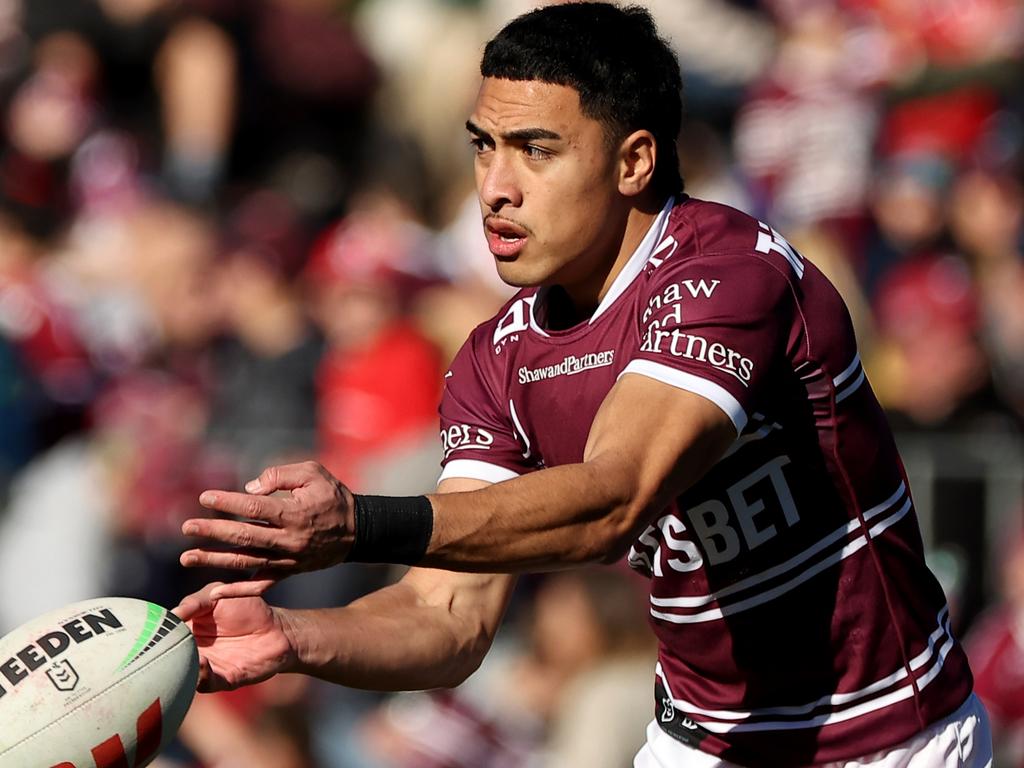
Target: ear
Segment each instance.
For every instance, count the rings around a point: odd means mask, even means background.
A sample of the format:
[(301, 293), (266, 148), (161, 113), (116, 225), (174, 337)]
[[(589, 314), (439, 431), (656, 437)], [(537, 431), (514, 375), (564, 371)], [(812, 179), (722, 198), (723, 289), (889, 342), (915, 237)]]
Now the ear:
[(621, 195), (633, 197), (640, 194), (649, 187), (655, 167), (657, 150), (655, 138), (650, 131), (641, 129), (632, 133), (624, 139), (619, 148), (619, 165), (618, 188)]

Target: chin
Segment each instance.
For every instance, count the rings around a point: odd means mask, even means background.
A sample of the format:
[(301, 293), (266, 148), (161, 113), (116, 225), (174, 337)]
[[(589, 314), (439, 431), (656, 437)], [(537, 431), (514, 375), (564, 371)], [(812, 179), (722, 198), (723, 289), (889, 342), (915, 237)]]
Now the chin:
[(517, 261), (503, 261), (496, 259), (496, 267), (499, 278), (507, 285), (518, 288), (534, 287), (544, 284), (550, 276), (538, 270), (528, 268)]

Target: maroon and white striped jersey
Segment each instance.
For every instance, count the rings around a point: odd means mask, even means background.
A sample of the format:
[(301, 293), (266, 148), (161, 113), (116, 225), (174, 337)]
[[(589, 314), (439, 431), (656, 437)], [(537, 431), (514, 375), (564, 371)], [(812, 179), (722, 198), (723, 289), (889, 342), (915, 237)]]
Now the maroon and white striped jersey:
[(566, 331), (543, 328), (544, 289), (522, 289), (492, 320), (477, 327), (450, 367), (441, 407), (445, 477), (468, 477), (497, 482), (544, 467), (580, 462), (596, 410), (619, 376), (636, 373), (698, 394), (716, 403), (733, 421), (739, 438), (705, 476), (656, 517), (631, 548), (629, 563), (650, 576), (650, 615), (661, 645), (655, 681), (657, 718), (664, 729), (686, 743), (743, 765), (775, 767), (851, 759), (895, 745), (959, 708), (973, 684), (963, 650), (951, 634), (945, 597), (926, 565), (907, 480), (884, 415), (864, 375), (847, 309), (829, 281), (770, 227), (726, 206), (688, 199), (667, 204), (591, 319)]

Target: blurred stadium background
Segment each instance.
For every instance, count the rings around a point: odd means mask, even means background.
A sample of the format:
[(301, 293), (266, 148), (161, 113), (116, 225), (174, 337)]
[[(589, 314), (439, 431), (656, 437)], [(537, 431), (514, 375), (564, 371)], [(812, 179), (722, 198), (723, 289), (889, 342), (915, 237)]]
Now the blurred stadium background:
[[(205, 487), (235, 487), (270, 463), (314, 456), (362, 492), (413, 493), (433, 486), (439, 458), (435, 407), (444, 366), (469, 331), (510, 294), (494, 277), (473, 201), (470, 152), (461, 127), (474, 97), (481, 44), (531, 0), (0, 0), (0, 634), (53, 606), (98, 594), (128, 594), (169, 604), (219, 574), (184, 572), (178, 528)], [(1001, 767), (1024, 766), (1024, 453), (1021, 440), (1024, 388), (1024, 5), (1013, 0), (648, 0), (647, 4), (681, 57), (688, 112), (679, 145), (689, 193), (729, 203), (769, 221), (836, 281), (855, 315), (866, 370), (898, 430), (932, 563), (942, 578), (997, 726)], [(495, 652), (478, 674), (455, 693), (378, 696), (285, 677), (233, 694), (201, 697), (162, 768), (500, 768), (628, 765), (648, 719), (651, 658), (642, 583), (620, 568), (524, 579)], [(353, 566), (284, 583), (272, 600), (294, 606), (339, 605), (396, 576), (386, 569)]]

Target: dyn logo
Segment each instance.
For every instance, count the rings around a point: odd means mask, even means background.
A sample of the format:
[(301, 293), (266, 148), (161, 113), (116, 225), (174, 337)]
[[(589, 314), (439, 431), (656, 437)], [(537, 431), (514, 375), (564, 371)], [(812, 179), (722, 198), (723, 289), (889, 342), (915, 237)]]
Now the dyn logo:
[(76, 687), (79, 681), (79, 676), (76, 671), (68, 660), (62, 660), (53, 664), (47, 671), (47, 675), (51, 682), (57, 690), (65, 692), (73, 691)]

